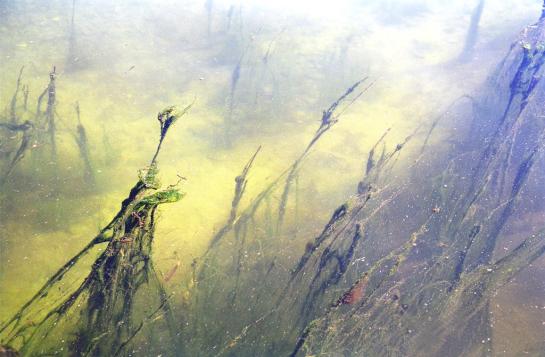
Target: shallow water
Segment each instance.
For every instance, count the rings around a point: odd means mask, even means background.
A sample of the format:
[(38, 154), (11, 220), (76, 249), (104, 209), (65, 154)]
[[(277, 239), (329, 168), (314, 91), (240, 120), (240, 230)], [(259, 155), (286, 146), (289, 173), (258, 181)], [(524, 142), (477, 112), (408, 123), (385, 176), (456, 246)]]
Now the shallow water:
[[(390, 278), (366, 298), (377, 307), (398, 286), (423, 272), (418, 264), (429, 264), (459, 242), (450, 223), (460, 217), (463, 193), (478, 191), (479, 178), (504, 177), (483, 188), (483, 201), (474, 201), (464, 213), (475, 217), (471, 224), (492, 227), (480, 234), (498, 235), (493, 257), (483, 267), (512, 252), (522, 240), (544, 227), (541, 148), (537, 152), (531, 173), (522, 181), (523, 189), (511, 198), (508, 193), (528, 155), (526, 146), (541, 142), (531, 133), (541, 131), (540, 86), (526, 92), (517, 88), (541, 76), (539, 64), (531, 77), (513, 75), (508, 68), (519, 66), (518, 55), (506, 56), (529, 45), (538, 62), (540, 41), (520, 40), (541, 15), (541, 1), (485, 1), (480, 18), (475, 14), (479, 1), (442, 2), (429, 0), (281, 2), (251, 1), (0, 1), (0, 101), (4, 106), (1, 123), (11, 122), (11, 104), (21, 67), (21, 87), (16, 98), (14, 123), (37, 122), (24, 156), (7, 175), (8, 168), (23, 138), (21, 132), (2, 131), (1, 235), (0, 240), (0, 321), (2, 325), (21, 309), (60, 267), (85, 246), (112, 219), (138, 179), (138, 170), (147, 169), (159, 138), (157, 113), (170, 105), (192, 108), (168, 131), (158, 161), (163, 187), (177, 183), (186, 196), (178, 202), (159, 207), (152, 237), (154, 269), (172, 308), (173, 326), (163, 314), (147, 316), (157, 303), (153, 286), (129, 311), (137, 333), (121, 348), (110, 340), (111, 330), (96, 335), (92, 322), (83, 328), (104, 347), (81, 351), (73, 338), (83, 327), (71, 322), (54, 329), (51, 320), (40, 326), (43, 315), (76, 290), (109, 245), (101, 244), (71, 268), (69, 276), (55, 284), (48, 298), (37, 302), (32, 316), (24, 315), (22, 323), (40, 331), (32, 338), (39, 350), (0, 332), (0, 342), (22, 350), (23, 355), (110, 355), (111, 349), (121, 355), (288, 355), (312, 322), (327, 332), (308, 340), (299, 355), (394, 355), (441, 355), (444, 341), (430, 339), (427, 346), (415, 342), (378, 349), (351, 337), (340, 341), (333, 330), (351, 326), (343, 311), (329, 308), (362, 277), (416, 233), (424, 243), (405, 255)], [(528, 355), (542, 356), (545, 349), (545, 261), (539, 256), (487, 297), (489, 334), (484, 353), (509, 356)], [(43, 113), (38, 121), (35, 106), (53, 71), (55, 79), (55, 153)], [(371, 161), (376, 169), (380, 155), (394, 154), (379, 177), (365, 176), (379, 202), (367, 212), (356, 189)], [(323, 112), (361, 78), (367, 78), (334, 112), (335, 121), (301, 160), (297, 162), (323, 120)], [(509, 96), (505, 94), (510, 83), (515, 100), (530, 103), (505, 131), (492, 131)], [(332, 228), (340, 239), (320, 247), (316, 240), (336, 209), (345, 202), (354, 218)], [(506, 144), (511, 146), (504, 170), (490, 158), (490, 173), (473, 164), (488, 157), (486, 144), (496, 140), (499, 153)], [(236, 179), (259, 146), (234, 218), (230, 221)], [(294, 284), (289, 276), (307, 252), (311, 258)], [(349, 253), (355, 223), (365, 231), (353, 252)], [(87, 138), (83, 152), (76, 111), (76, 102)], [(456, 156), (470, 158), (446, 168), (441, 165)], [(469, 94), (478, 104), (471, 107), (459, 98)], [(41, 343), (38, 338), (45, 330), (55, 331)], [(46, 91), (40, 110), (45, 111), (50, 96)], [(86, 308), (66, 313), (83, 317)], [(329, 261), (329, 250), (343, 255)], [(323, 280), (323, 271), (331, 271), (331, 280)], [(403, 302), (411, 291), (396, 294)], [(443, 192), (431, 187), (444, 181)], [(493, 197), (508, 198), (493, 206)], [(506, 124), (515, 110), (508, 106)], [(376, 342), (389, 340), (383, 335), (375, 335)], [(390, 261), (376, 271), (392, 269)], [(22, 104), (28, 87), (28, 108)], [(406, 316), (413, 314), (413, 305), (408, 304)], [(437, 215), (445, 217), (445, 222), (433, 222)], [(401, 326), (384, 319), (384, 326)], [(222, 241), (208, 250), (215, 238)], [(176, 337), (166, 338), (174, 327)]]

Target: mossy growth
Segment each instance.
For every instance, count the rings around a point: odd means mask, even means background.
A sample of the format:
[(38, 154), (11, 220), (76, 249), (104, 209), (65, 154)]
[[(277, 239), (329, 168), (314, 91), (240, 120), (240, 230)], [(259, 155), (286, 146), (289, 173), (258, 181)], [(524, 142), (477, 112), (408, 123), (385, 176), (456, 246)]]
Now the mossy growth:
[[(156, 212), (159, 204), (178, 202), (184, 195), (177, 187), (179, 182), (161, 190), (158, 178), (157, 158), (161, 144), (172, 124), (190, 108), (188, 107), (180, 114), (172, 106), (157, 115), (161, 125), (160, 141), (148, 169), (140, 171), (138, 180), (126, 199), (122, 202), (120, 210), (90, 243), (58, 270), (34, 296), (13, 317), (0, 327), (0, 343), (12, 345), (25, 355), (44, 355), (55, 354), (116, 356), (125, 353), (139, 338), (144, 326), (160, 318), (164, 323), (160, 333), (170, 335), (171, 343), (163, 349), (159, 348), (156, 354), (166, 353), (179, 355), (181, 350), (177, 336), (178, 328), (170, 309), (169, 298), (155, 270), (151, 256), (157, 219)], [(77, 287), (66, 283), (74, 267), (83, 265), (81, 258), (92, 252), (98, 253), (87, 275)], [(71, 336), (59, 344), (59, 336)], [(105, 249), (93, 249), (105, 243)]]

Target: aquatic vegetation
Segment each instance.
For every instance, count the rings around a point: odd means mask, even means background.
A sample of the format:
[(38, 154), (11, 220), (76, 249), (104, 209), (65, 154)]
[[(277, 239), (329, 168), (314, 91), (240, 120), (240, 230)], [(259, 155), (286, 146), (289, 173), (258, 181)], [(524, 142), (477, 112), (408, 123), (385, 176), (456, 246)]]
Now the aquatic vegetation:
[[(57, 111), (56, 67), (49, 73), (49, 82), (47, 86), (37, 99), (36, 111), (32, 112), (28, 108), (29, 90), (27, 85), (22, 85), (23, 66), (21, 67), (16, 84), (16, 87), (9, 106), (9, 117), (0, 117), (0, 127), (4, 130), (1, 144), (2, 148), (2, 160), (3, 167), (0, 185), (4, 185), (20, 162), (30, 153), (35, 157), (46, 159), (51, 162), (54, 178), (58, 181), (58, 160), (57, 145), (58, 135), (57, 122), (60, 118)], [(76, 104), (77, 123), (76, 130), (73, 134), (77, 145), (80, 151), (81, 158), (84, 165), (84, 177), (88, 183), (92, 183), (94, 174), (91, 162), (86, 131), (81, 121), (80, 115), (79, 104)], [(45, 110), (42, 109), (42, 104), (47, 95), (47, 104)], [(23, 102), (21, 106), (20, 102), (21, 91), (23, 95)], [(48, 155), (44, 154), (47, 149)]]
[(23, 158), (30, 145), (31, 137), (31, 131), (33, 128), (32, 122), (26, 121), (22, 124), (4, 124), (3, 122), (1, 126), (11, 132), (23, 132), (19, 146), (10, 159), (8, 158), (9, 161), (4, 170), (2, 179), (0, 182), (2, 185), (13, 171), (16, 166)]
[[(203, 346), (225, 346), (220, 354), (263, 355), (268, 351), (296, 355), (338, 354), (375, 355), (401, 354), (464, 355), (489, 352), (491, 344), (489, 301), (513, 277), (545, 253), (543, 230), (534, 231), (504, 258), (492, 259), (498, 237), (513, 215), (531, 175), (543, 148), (543, 126), (534, 120), (542, 110), (535, 101), (541, 67), (542, 53), (514, 46), (485, 88), (485, 95), (478, 98), (463, 96), (453, 103), (448, 113), (435, 118), (426, 132), (423, 145), (403, 160), (414, 163), (407, 168), (415, 174), (399, 175), (398, 158), (421, 130), (417, 130), (389, 151), (376, 155), (377, 147), (383, 142), (389, 130), (372, 147), (365, 166), (365, 176), (358, 186), (358, 193), (334, 212), (320, 235), (306, 245), (301, 257), (288, 272), (281, 266), (290, 262), (274, 252), (282, 247), (274, 242), (281, 238), (278, 224), (272, 237), (263, 236), (255, 227), (253, 241), (243, 238), (245, 262), (228, 259), (231, 250), (225, 245), (217, 249), (223, 258), (215, 261), (206, 260), (205, 274), (197, 277), (195, 304), (201, 305), (188, 333)], [(457, 136), (442, 154), (428, 151), (430, 139), (438, 125), (453, 113), (465, 113), (465, 118), (455, 122)], [(389, 222), (405, 216), (406, 229), (398, 233), (399, 245), (384, 251), (379, 238), (387, 235)], [(287, 172), (278, 206), (277, 219), (281, 224), (284, 215), (285, 197), (299, 164), (297, 159)], [(543, 39), (543, 27), (541, 23), (525, 31), (524, 40), (534, 45)], [(229, 317), (215, 329), (209, 321), (221, 311)], [(237, 286), (236, 298), (224, 303), (220, 302), (233, 285)], [(252, 224), (266, 231), (262, 221), (252, 213)], [(322, 124), (326, 128), (329, 122), (326, 110)], [(241, 226), (242, 236), (247, 235), (248, 225)], [(423, 170), (428, 172), (426, 179), (417, 173)], [(430, 338), (438, 342), (430, 346)], [(368, 263), (360, 265), (361, 257)], [(272, 279), (275, 285), (265, 284)]]
[[(0, 127), (7, 131), (5, 136), (2, 140), (1, 144), (4, 166), (2, 176), (0, 179), (0, 185), (2, 185), (13, 171), (15, 167), (24, 156), (26, 152), (29, 148), (32, 135), (31, 133), (34, 126), (32, 122), (28, 120), (21, 123), (21, 119), (18, 113), (18, 99), (21, 88), (21, 83), (24, 67), (21, 67), (16, 83), (16, 87), (9, 106), (9, 119), (4, 117), (1, 124), (0, 122)], [(18, 145), (9, 145), (8, 135), (23, 133), (20, 136), (20, 141)], [(24, 111), (26, 112), (27, 108), (28, 94), (28, 89), (24, 91)]]
[[(358, 354), (379, 354), (398, 353), (410, 355), (424, 351), (432, 355), (465, 355), (490, 352), (491, 344), (489, 305), (490, 298), (519, 272), (527, 267), (545, 252), (545, 243), (542, 230), (532, 233), (507, 255), (494, 261), (492, 255), (500, 232), (515, 212), (515, 208), (543, 146), (543, 128), (535, 128), (538, 107), (525, 111), (529, 96), (519, 89), (513, 95), (513, 89), (528, 85), (524, 78), (536, 67), (525, 64), (526, 50), (517, 49), (511, 51), (495, 76), (490, 77), (488, 90), (498, 91), (498, 97), (479, 99), (480, 109), (470, 121), (470, 125), (482, 124), (479, 136), (470, 131), (460, 140), (466, 144), (451, 152), (440, 181), (433, 185), (423, 185), (432, 188), (428, 193), (418, 193), (420, 197), (432, 197), (427, 203), (433, 208), (421, 218), (421, 224), (403, 245), (376, 261), (366, 269), (345, 295), (360, 287), (362, 279), (368, 280), (359, 303), (352, 307), (342, 303), (334, 305), (302, 332), (292, 356), (304, 349), (310, 354), (346, 349)], [(524, 37), (535, 44), (543, 35), (543, 27), (541, 22)], [(508, 113), (489, 122), (483, 122), (491, 112), (490, 103), (503, 103), (494, 111)], [(524, 127), (534, 127), (538, 133), (530, 137), (520, 138)], [(519, 147), (518, 159), (512, 160), (513, 147)], [(403, 184), (414, 192), (416, 184), (409, 181)], [(481, 157), (473, 165), (464, 157)], [(405, 272), (399, 271), (405, 262), (412, 262)], [(427, 342), (430, 338), (440, 342), (432, 346)], [(496, 78), (513, 78), (499, 84)], [(524, 140), (524, 149), (520, 148), (520, 140)], [(512, 63), (523, 63), (522, 69)], [(473, 141), (484, 137), (490, 140)], [(519, 105), (521, 110), (511, 107)], [(339, 243), (331, 242), (335, 248)]]
[[(159, 144), (147, 170), (141, 176), (121, 205), (121, 209), (90, 243), (54, 274), (33, 298), (29, 301), (8, 321), (0, 329), (2, 343), (15, 346), (23, 353), (30, 355), (62, 352), (65, 347), (58, 344), (58, 334), (71, 330), (71, 341), (66, 343), (69, 353), (81, 355), (114, 355), (124, 354), (143, 327), (160, 317), (164, 318), (171, 334), (174, 351), (179, 349), (176, 333), (178, 323), (173, 319), (168, 296), (156, 272), (151, 257), (151, 251), (157, 217), (157, 207), (162, 204), (176, 202), (184, 196), (174, 185), (160, 191), (157, 179), (157, 158), (163, 141), (172, 125), (189, 110), (189, 106), (179, 113), (174, 106), (159, 112), (160, 134)], [(89, 273), (75, 289), (63, 289), (66, 277), (84, 256), (96, 250), (97, 246), (105, 246), (92, 265)], [(142, 316), (142, 311), (149, 311)]]
[(89, 151), (87, 134), (85, 128), (82, 123), (81, 119), (79, 103), (76, 102), (75, 108), (77, 116), (77, 135), (74, 135), (74, 137), (79, 149), (81, 158), (83, 162), (84, 166), (84, 179), (87, 184), (92, 186), (95, 182), (94, 171), (93, 167), (91, 163), (90, 155)]
[[(0, 40), (0, 48), (6, 51), (5, 109), (0, 115), (0, 234), (0, 342), (0, 354), (82, 356), (448, 356), (541, 354), (543, 314), (542, 298), (545, 249), (544, 161), (545, 123), (544, 97), (545, 18), (525, 28), (509, 48), (504, 40), (529, 20), (528, 9), (538, 6), (512, 0), (485, 4), (484, 0), (460, 3), (418, 0), (354, 3), (258, 2), (243, 6), (208, 0), (195, 3), (149, 2), (84, 3), (75, 1), (47, 6), (33, 2), (0, 3), (1, 34), (14, 34)], [(188, 95), (199, 99), (180, 110), (169, 105), (150, 122), (148, 109), (188, 100)], [(65, 64), (51, 69), (48, 85), (39, 87), (34, 105), (35, 82), (50, 63)], [(192, 121), (173, 136), (172, 127), (191, 110)], [(142, 162), (144, 152), (150, 152), (150, 161)], [(158, 207), (184, 199), (184, 204)], [(25, 59), (28, 54), (39, 54), (36, 60)]]
[[(237, 178), (234, 198), (230, 218), (212, 239), (204, 256), (197, 260), (194, 287), (191, 291), (193, 296), (191, 313), (194, 317), (188, 331), (187, 339), (202, 341), (205, 345), (214, 346), (219, 337), (223, 340), (225, 336), (219, 336), (219, 331), (229, 329), (218, 322), (214, 328), (208, 326), (208, 320), (219, 310), (227, 311), (226, 303), (234, 307), (231, 311), (240, 317), (247, 298), (247, 289), (251, 289), (246, 279), (263, 281), (270, 278), (280, 256), (270, 256), (268, 250), (281, 243), (282, 232), (280, 231), (289, 195), (289, 190), (302, 164), (318, 141), (337, 123), (346, 110), (372, 86), (373, 82), (360, 89), (361, 85), (368, 80), (365, 78), (353, 84), (321, 114), (320, 124), (304, 149), (287, 169), (274, 180), (253, 199), (246, 209), (237, 215), (238, 205), (244, 191), (246, 175), (251, 167), (255, 154)], [(258, 216), (268, 198), (274, 194), (278, 188), (282, 191), (275, 214), (276, 226), (259, 228), (262, 223)], [(255, 244), (263, 238), (268, 247), (264, 246), (259, 250), (267, 255), (267, 264), (249, 269), (248, 265), (254, 265), (246, 258), (249, 250), (257, 248)], [(262, 324), (268, 320), (255, 314), (262, 312), (270, 318), (276, 316), (271, 306), (270, 311), (264, 311), (258, 307), (269, 307), (265, 301), (249, 310), (248, 323), (254, 319)], [(261, 238), (255, 235), (259, 230), (272, 232), (272, 236)], [(226, 324), (240, 323), (235, 319), (228, 318)], [(235, 340), (242, 343), (242, 336)], [(223, 299), (225, 294), (229, 296), (228, 300)], [(227, 280), (226, 274), (231, 275)], [(239, 286), (240, 281), (243, 285)]]
[[(40, 108), (42, 95), (40, 95), (38, 106), (36, 113), (37, 120), (44, 120), (45, 129), (48, 135), (49, 142), (51, 153), (51, 160), (56, 167), (58, 165), (56, 137), (56, 67), (53, 67), (53, 69), (49, 76), (50, 80), (48, 85), (44, 92), (47, 93), (47, 105), (44, 113), (40, 113)], [(39, 118), (43, 116), (43, 119)]]
[(459, 58), (460, 61), (467, 61), (473, 53), (475, 45), (477, 41), (478, 37), (479, 25), (485, 3), (485, 0), (480, 0), (476, 6), (473, 11), (470, 22), (464, 46)]

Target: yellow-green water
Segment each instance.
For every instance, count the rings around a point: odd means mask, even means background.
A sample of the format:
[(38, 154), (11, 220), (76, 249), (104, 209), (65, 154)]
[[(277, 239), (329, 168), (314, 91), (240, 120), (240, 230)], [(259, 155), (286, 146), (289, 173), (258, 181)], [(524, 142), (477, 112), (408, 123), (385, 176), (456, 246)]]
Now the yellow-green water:
[[(392, 144), (401, 140), (421, 124), (428, 123), (458, 97), (474, 90), (488, 75), (522, 27), (532, 21), (539, 12), (539, 1), (489, 1), (482, 17), (475, 58), (463, 64), (455, 61), (462, 48), (474, 2), (409, 1), (341, 2), (270, 3), (258, 1), (236, 2), (229, 32), (226, 28), (229, 1), (214, 1), (209, 34), (204, 1), (74, 1), (0, 1), (0, 103), (8, 108), (20, 67), (24, 66), (23, 82), (30, 87), (29, 103), (31, 111), (48, 80), (48, 73), (56, 65), (60, 193), (55, 200), (43, 195), (53, 183), (49, 163), (25, 158), (2, 190), (1, 234), (0, 321), (6, 320), (38, 289), (55, 270), (82, 247), (109, 221), (153, 152), (157, 138), (157, 112), (168, 105), (195, 105), (166, 139), (160, 158), (161, 180), (166, 184), (177, 182), (176, 174), (186, 177), (181, 189), (188, 194), (181, 202), (162, 207), (154, 244), (154, 261), (163, 275), (179, 262), (180, 267), (166, 285), (174, 291), (190, 269), (193, 258), (198, 257), (229, 214), (235, 178), (257, 147), (263, 146), (251, 172), (243, 207), (296, 158), (316, 129), (323, 110), (355, 81), (367, 75), (375, 85), (344, 113), (341, 121), (322, 139), (305, 164), (299, 180), (298, 212), (291, 211), (287, 221), (297, 227), (300, 247), (321, 230), (334, 208), (355, 192), (369, 150), (386, 129), (392, 128), (387, 141)], [(542, 291), (506, 298), (507, 310), (524, 310), (516, 315), (523, 330), (543, 329), (544, 307), (535, 301)], [(82, 179), (82, 166), (72, 134), (76, 129), (74, 103), (78, 102), (89, 139), (90, 154), (97, 186), (88, 189)], [(224, 130), (229, 111), (232, 72), (241, 57), (241, 70), (234, 97), (233, 124), (226, 144)], [(506, 344), (499, 341), (501, 347), (511, 356), (521, 352), (520, 342)], [(535, 342), (545, 338), (539, 330), (527, 337)], [(525, 333), (513, 331), (518, 342)], [(70, 23), (75, 3), (74, 26)], [(538, 319), (527, 318), (528, 310)], [(506, 321), (515, 314), (507, 312)]]

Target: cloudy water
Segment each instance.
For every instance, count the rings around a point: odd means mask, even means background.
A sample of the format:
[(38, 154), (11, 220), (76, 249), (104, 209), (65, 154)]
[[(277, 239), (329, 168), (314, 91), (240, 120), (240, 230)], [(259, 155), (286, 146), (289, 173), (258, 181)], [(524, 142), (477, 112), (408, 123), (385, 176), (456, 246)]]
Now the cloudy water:
[(48, 1), (0, 0), (0, 356), (545, 356), (545, 81), (545, 22), (541, 0), (401, 0), (337, 1), (193, 0)]

